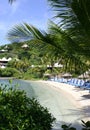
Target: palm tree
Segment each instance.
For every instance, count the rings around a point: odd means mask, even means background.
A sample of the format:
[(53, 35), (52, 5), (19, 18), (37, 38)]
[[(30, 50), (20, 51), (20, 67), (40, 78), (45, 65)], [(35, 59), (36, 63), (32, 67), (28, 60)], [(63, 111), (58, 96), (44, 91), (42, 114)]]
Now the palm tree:
[(83, 48), (84, 50), (82, 51), (86, 53), (86, 55), (90, 56), (90, 54), (88, 53), (90, 50), (90, 0), (48, 0), (48, 2), (49, 2), (51, 6), (54, 11), (55, 12), (56, 12), (55, 16), (55, 20), (56, 18), (60, 19), (58, 20), (60, 27), (67, 31), (67, 33), (68, 33), (70, 37), (72, 37), (74, 41), (76, 40), (78, 44), (80, 44)]
[[(58, 25), (59, 23), (58, 30), (60, 30), (62, 28), (66, 34), (67, 35), (69, 36), (69, 39), (71, 39), (71, 42), (78, 45), (79, 46), (74, 46), (76, 51), (77, 48), (77, 52), (76, 57), (73, 58), (75, 59), (80, 58), (80, 62), (81, 61), (85, 63), (81, 63), (85, 66), (86, 63), (86, 67), (85, 68), (90, 65), (90, 52), (89, 54), (90, 50), (90, 0), (48, 0), (50, 5), (54, 11), (55, 13), (56, 11), (54, 18), (57, 19), (58, 17)], [(80, 63), (79, 61), (78, 61), (77, 59), (78, 63)], [(56, 30), (56, 29), (57, 28), (53, 29)]]
[(64, 26), (66, 28), (77, 26), (79, 25), (79, 26), (81, 25), (86, 32), (86, 33), (90, 35), (90, 0), (48, 0), (48, 1), (53, 9), (56, 13), (55, 18), (59, 18), (59, 20), (60, 24)]
[[(31, 25), (25, 23), (17, 26), (12, 29), (8, 34), (8, 39), (14, 42), (28, 41), (31, 40), (35, 43), (39, 43), (43, 44), (47, 51), (47, 52), (51, 52), (51, 56), (52, 54), (57, 57), (58, 57), (59, 55), (60, 59), (65, 59), (63, 60), (66, 64), (67, 67), (67, 61), (68, 59), (68, 63), (75, 61), (74, 63), (76, 63), (76, 60), (78, 60), (84, 57), (84, 59), (89, 57), (89, 49), (88, 47), (90, 42), (89, 41), (88, 33), (85, 33), (85, 25), (83, 29), (83, 27), (75, 12), (73, 11), (74, 9), (74, 3), (77, 4), (74, 2), (79, 2), (76, 0), (71, 0), (73, 1), (67, 0), (49, 0), (47, 1), (51, 2), (52, 7), (56, 10), (57, 14), (56, 17), (59, 17), (61, 22), (60, 25), (54, 24), (52, 21), (51, 24), (49, 27), (49, 31), (48, 33), (44, 31), (39, 30), (35, 27)], [(82, 37), (85, 35), (86, 39)], [(75, 60), (70, 60), (73, 58)], [(68, 14), (67, 12), (68, 9)]]
[[(80, 53), (80, 48), (81, 50), (80, 46), (77, 45), (65, 32), (66, 31), (61, 30), (57, 25), (52, 22), (51, 24), (52, 24), (50, 28), (49, 27), (49, 31), (47, 34), (45, 31), (41, 31), (36, 28), (33, 26), (29, 25), (25, 23), (25, 24), (19, 26), (19, 25), (12, 29), (8, 34), (8, 39), (14, 41), (15, 41), (15, 40), (19, 42), (23, 40), (25, 41), (25, 40), (29, 41), (27, 40), (32, 40), (33, 42), (38, 44), (39, 43), (41, 45), (39, 49), (40, 52), (42, 50), (44, 52), (44, 56), (46, 56), (48, 54), (51, 59), (52, 67), (55, 62), (55, 60), (56, 59), (60, 60), (60, 62), (62, 58), (64, 62), (62, 63), (66, 64), (65, 67), (66, 69), (67, 67), (67, 63), (69, 67), (70, 63), (71, 65), (72, 60), (69, 59), (73, 59), (79, 60), (79, 58), (75, 58), (78, 56), (75, 54)], [(76, 63), (76, 62), (77, 61), (73, 60), (74, 61), (73, 64)], [(54, 57), (57, 57), (55, 58), (54, 60)]]

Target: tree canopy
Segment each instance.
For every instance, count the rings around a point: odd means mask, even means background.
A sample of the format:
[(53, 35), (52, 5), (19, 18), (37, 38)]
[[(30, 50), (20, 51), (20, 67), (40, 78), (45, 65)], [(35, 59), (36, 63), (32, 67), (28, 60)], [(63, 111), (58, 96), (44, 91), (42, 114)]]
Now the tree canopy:
[(7, 36), (9, 40), (13, 41), (11, 42), (33, 41), (35, 45), (37, 43), (41, 44), (41, 46), (40, 51), (43, 45), (43, 48), (44, 52), (45, 52), (53, 56), (53, 58), (56, 57), (60, 62), (62, 58), (65, 64), (69, 66), (71, 65), (73, 67), (74, 65), (76, 70), (77, 62), (79, 63), (79, 66), (85, 66), (87, 69), (90, 63), (89, 61), (90, 59), (90, 52), (89, 54), (90, 48), (90, 10), (89, 5), (90, 7), (90, 1), (88, 0), (48, 0), (48, 2), (52, 8), (51, 8), (55, 13), (54, 18), (57, 19), (57, 23), (50, 21), (50, 23), (48, 27), (48, 32), (42, 31), (35, 27), (29, 24), (25, 23), (16, 26), (11, 30), (10, 30)]

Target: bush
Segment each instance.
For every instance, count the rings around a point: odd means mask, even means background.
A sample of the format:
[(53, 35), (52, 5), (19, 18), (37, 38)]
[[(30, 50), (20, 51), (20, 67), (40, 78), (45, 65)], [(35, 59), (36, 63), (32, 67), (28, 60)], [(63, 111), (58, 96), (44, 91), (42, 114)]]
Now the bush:
[(53, 122), (54, 122), (55, 118), (48, 112), (47, 108), (42, 107), (38, 102), (36, 99), (31, 99), (27, 97), (25, 92), (17, 89), (10, 88), (8, 89), (4, 87), (5, 88), (0, 87), (0, 130), (51, 130)]
[[(27, 75), (31, 78), (36, 79), (44, 78), (43, 77), (43, 75), (45, 71), (45, 68), (40, 67), (42, 68), (39, 67), (35, 67), (33, 68), (29, 68), (26, 74)], [(28, 77), (27, 76), (27, 78), (28, 78)]]
[(3, 77), (16, 77), (22, 74), (17, 70), (14, 68), (10, 68), (6, 67), (8, 68), (0, 69), (0, 76)]

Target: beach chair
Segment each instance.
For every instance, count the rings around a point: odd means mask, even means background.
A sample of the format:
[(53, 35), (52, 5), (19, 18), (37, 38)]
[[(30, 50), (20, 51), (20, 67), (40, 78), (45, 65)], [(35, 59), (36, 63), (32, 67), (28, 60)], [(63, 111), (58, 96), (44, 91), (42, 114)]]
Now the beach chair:
[(83, 80), (78, 79), (78, 81), (76, 85), (76, 87), (82, 87), (84, 85), (85, 81)]
[(74, 80), (74, 78), (72, 79), (68, 82), (68, 84), (73, 85), (74, 83), (75, 78)]
[(80, 86), (81, 89), (86, 89), (89, 83), (88, 83), (84, 81), (85, 82), (81, 85)]
[(78, 84), (78, 79), (74, 79), (73, 86), (77, 86)]

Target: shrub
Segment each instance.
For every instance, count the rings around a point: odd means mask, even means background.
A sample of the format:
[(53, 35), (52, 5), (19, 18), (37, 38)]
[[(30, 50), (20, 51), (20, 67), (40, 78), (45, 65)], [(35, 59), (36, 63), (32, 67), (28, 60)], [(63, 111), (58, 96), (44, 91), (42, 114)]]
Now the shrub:
[(5, 88), (0, 87), (0, 130), (51, 130), (53, 122), (54, 122), (55, 118), (48, 112), (47, 108), (42, 107), (38, 102), (36, 99), (31, 99), (27, 97), (25, 92), (17, 89), (12, 88), (8, 88), (8, 89), (4, 87)]
[(14, 68), (10, 68), (6, 67), (8, 68), (0, 69), (0, 76), (3, 77), (16, 77), (20, 75), (21, 73), (17, 70)]
[(42, 78), (45, 71), (45, 68), (41, 67), (32, 67), (34, 68), (29, 68), (27, 72), (27, 75), (30, 75), (28, 76), (35, 79)]

